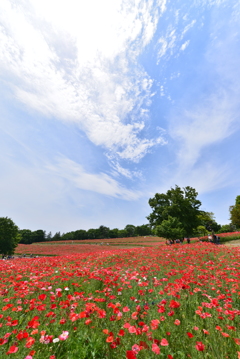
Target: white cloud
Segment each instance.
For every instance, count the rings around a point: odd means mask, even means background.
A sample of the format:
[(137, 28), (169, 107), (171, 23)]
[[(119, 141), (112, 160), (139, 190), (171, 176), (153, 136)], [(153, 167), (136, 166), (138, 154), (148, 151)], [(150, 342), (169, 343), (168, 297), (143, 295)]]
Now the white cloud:
[(184, 35), (193, 27), (196, 22), (195, 18), (194, 20), (190, 21), (192, 22), (186, 26), (183, 31), (181, 35), (181, 39), (183, 39)]
[(126, 200), (134, 200), (138, 199), (142, 195), (138, 192), (129, 190), (120, 185), (118, 182), (108, 175), (104, 173), (95, 174), (86, 172), (81, 165), (65, 157), (60, 157), (55, 164), (49, 164), (45, 166), (50, 176), (55, 175), (59, 178), (66, 179), (71, 187), (94, 192), (105, 195)]
[(177, 39), (178, 37), (175, 29), (171, 26), (168, 28), (166, 36), (161, 36), (159, 40), (158, 39), (158, 44), (160, 44), (157, 56), (157, 64), (159, 64), (161, 58), (167, 54), (168, 52), (170, 57), (173, 53), (173, 49), (175, 48)]
[(168, 44), (167, 40), (163, 37), (161, 37), (158, 41), (158, 42), (160, 45), (160, 47), (158, 51), (158, 62), (159, 60), (159, 59), (165, 55), (168, 49)]
[(183, 51), (186, 49), (190, 42), (190, 40), (187, 40), (186, 42), (181, 45), (180, 50)]
[(28, 107), (38, 111), (46, 116), (76, 123), (95, 145), (104, 146), (111, 153), (121, 158), (137, 161), (143, 157), (151, 147), (164, 142), (161, 138), (153, 139), (142, 139), (141, 132), (144, 127), (143, 118), (133, 115), (144, 103), (149, 104), (152, 81), (142, 68), (136, 65), (137, 57), (153, 37), (159, 18), (165, 9), (166, 0), (159, 0), (156, 7), (155, 1), (130, 1), (127, 6), (123, 0), (114, 1), (106, 0), (101, 1), (91, 0), (87, 2), (46, 0), (39, 1), (35, 0), (12, 2), (8, 0), (3, 0), (0, 5), (0, 71), (11, 88), (16, 98)]
[(120, 163), (110, 156), (108, 156), (109, 161), (111, 166), (113, 169), (112, 173), (114, 177), (119, 177), (120, 175), (132, 180), (132, 179), (137, 178), (139, 179), (142, 178), (142, 172), (140, 171), (130, 170), (121, 166)]
[(171, 136), (176, 139), (179, 139), (181, 145), (178, 154), (178, 160), (182, 168), (191, 167), (195, 164), (201, 154), (201, 152), (206, 146), (210, 146), (230, 136), (234, 131), (234, 124), (236, 120), (235, 108), (236, 104), (232, 100), (230, 94), (225, 91), (219, 92), (220, 93), (214, 94), (204, 101), (197, 105), (192, 109), (184, 110), (181, 116), (176, 119), (172, 122), (171, 132)]
[[(180, 25), (179, 22), (179, 10), (177, 10), (175, 18), (176, 22), (176, 25), (170, 24), (168, 27), (166, 31), (166, 35), (163, 36), (163, 35), (159, 38), (157, 48), (158, 46), (157, 60), (157, 64), (159, 64), (162, 57), (167, 56), (169, 57), (175, 54), (175, 52), (179, 49), (178, 45), (180, 41), (184, 38), (185, 34), (193, 27), (196, 22), (196, 20), (195, 19), (190, 22), (187, 26), (185, 26), (183, 30), (179, 29)], [(186, 40), (181, 46), (179, 50), (184, 51), (189, 44), (190, 40)], [(184, 20), (186, 21), (186, 14)]]

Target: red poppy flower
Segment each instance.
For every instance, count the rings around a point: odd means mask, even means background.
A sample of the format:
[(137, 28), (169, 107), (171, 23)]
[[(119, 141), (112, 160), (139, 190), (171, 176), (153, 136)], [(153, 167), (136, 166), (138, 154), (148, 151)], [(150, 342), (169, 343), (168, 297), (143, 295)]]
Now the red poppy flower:
[(169, 306), (171, 308), (176, 308), (180, 307), (180, 303), (174, 300), (171, 300)]
[(205, 345), (201, 342), (197, 342), (195, 347), (197, 347), (195, 348), (199, 351), (204, 351), (205, 347)]
[(129, 359), (137, 359), (135, 352), (131, 350), (130, 350), (126, 352), (126, 358)]
[(9, 349), (7, 353), (8, 354), (12, 354), (17, 352), (18, 351), (18, 347), (14, 345), (12, 345)]
[(114, 341), (114, 337), (111, 335), (107, 337), (106, 342), (110, 343)]

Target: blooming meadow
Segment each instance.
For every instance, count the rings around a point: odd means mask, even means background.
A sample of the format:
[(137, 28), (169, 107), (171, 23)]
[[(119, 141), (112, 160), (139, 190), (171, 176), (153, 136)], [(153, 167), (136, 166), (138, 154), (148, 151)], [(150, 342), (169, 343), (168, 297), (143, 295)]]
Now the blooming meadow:
[(152, 247), (129, 249), (115, 249), (97, 246), (98, 250), (73, 254), (70, 250), (70, 245), (60, 245), (56, 257), (18, 258), (0, 262), (1, 277), (0, 288), (1, 307), (0, 314), (0, 357), (22, 359), (148, 359), (155, 358), (173, 359), (189, 358), (236, 359), (240, 358), (240, 250), (210, 243), (192, 243), (191, 245), (183, 244), (168, 246), (162, 244)]
[(50, 255), (55, 255), (70, 254), (96, 252), (117, 248), (130, 248), (138, 246), (157, 246), (162, 243), (165, 243), (165, 239), (157, 237), (144, 236), (142, 237), (136, 237), (100, 239), (85, 240), (63, 241), (53, 241), (47, 242), (33, 243), (29, 245), (22, 244), (18, 244), (16, 251), (17, 254), (27, 254)]

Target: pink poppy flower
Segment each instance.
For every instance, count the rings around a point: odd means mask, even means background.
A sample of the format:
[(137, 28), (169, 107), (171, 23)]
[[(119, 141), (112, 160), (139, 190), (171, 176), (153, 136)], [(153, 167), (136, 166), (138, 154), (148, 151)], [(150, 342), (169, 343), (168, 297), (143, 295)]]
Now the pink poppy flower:
[(67, 331), (63, 331), (61, 335), (60, 334), (59, 339), (63, 341), (67, 339), (69, 335), (69, 332)]

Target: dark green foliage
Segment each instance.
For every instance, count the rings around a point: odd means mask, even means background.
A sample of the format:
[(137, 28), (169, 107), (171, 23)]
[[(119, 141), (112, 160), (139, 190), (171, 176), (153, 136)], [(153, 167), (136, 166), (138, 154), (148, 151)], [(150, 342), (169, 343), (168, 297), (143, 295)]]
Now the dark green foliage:
[(88, 236), (88, 239), (93, 239), (98, 238), (96, 236), (97, 232), (96, 234), (96, 229), (91, 228), (91, 230), (90, 228), (87, 232)]
[(182, 238), (184, 234), (184, 230), (180, 221), (176, 218), (169, 216), (168, 215), (168, 219), (162, 221), (161, 225), (156, 226), (154, 232), (157, 236), (172, 240), (178, 239)]
[(218, 233), (221, 228), (221, 225), (217, 223), (214, 219), (214, 214), (211, 212), (206, 212), (201, 210), (200, 212), (199, 219), (202, 227), (203, 225), (209, 233), (210, 232)]
[(25, 244), (29, 244), (33, 243), (32, 231), (28, 229), (22, 229), (24, 230), (19, 230), (19, 232), (21, 236), (21, 238), (20, 243)]
[(230, 216), (231, 224), (235, 226), (236, 230), (238, 228), (240, 228), (240, 196), (237, 196), (235, 201), (235, 205), (234, 206), (230, 206), (229, 210), (230, 212)]
[(124, 230), (126, 231), (127, 235), (127, 237), (131, 237), (135, 236), (135, 232), (136, 228), (134, 225), (129, 224), (125, 226)]
[(102, 239), (107, 238), (109, 238), (109, 234), (110, 228), (102, 225), (98, 228), (97, 233), (98, 231), (98, 238)]
[(0, 217), (0, 253), (3, 255), (10, 255), (14, 254), (14, 251), (17, 245), (21, 238), (18, 228), (15, 224), (10, 218), (6, 217)]
[(184, 231), (184, 235), (190, 237), (196, 227), (201, 224), (198, 215), (199, 217), (200, 212), (199, 207), (201, 206), (201, 202), (197, 198), (198, 194), (195, 189), (189, 186), (182, 189), (177, 185), (169, 190), (168, 190), (166, 194), (162, 193), (163, 194), (156, 193), (154, 197), (149, 199), (149, 204), (153, 211), (147, 218), (154, 229), (156, 226), (161, 225), (164, 220), (168, 220), (169, 215), (170, 217), (177, 218), (181, 223)]
[(60, 232), (56, 232), (52, 238), (50, 238), (54, 241), (62, 240), (61, 239), (61, 233)]
[(73, 231), (73, 240), (81, 240), (88, 239), (88, 235), (86, 230), (80, 229), (78, 231), (77, 229), (74, 233)]
[(31, 235), (32, 237), (32, 242), (44, 242), (46, 240), (46, 236), (45, 231), (38, 229), (40, 230), (33, 231)]
[(119, 232), (118, 228), (113, 228), (115, 229), (111, 229), (109, 232), (109, 237), (112, 238), (118, 238), (118, 230)]
[[(51, 241), (52, 237), (52, 235), (51, 230), (46, 236), (46, 240), (49, 241)], [(60, 232), (59, 231), (59, 233), (60, 233)]]
[(137, 226), (136, 227), (135, 234), (139, 236), (147, 236), (152, 234), (151, 226), (148, 224), (143, 224), (145, 225)]
[(118, 231), (118, 236), (119, 238), (123, 238), (127, 237), (127, 232), (123, 229)]
[(217, 233), (225, 233), (234, 232), (236, 229), (236, 227), (231, 224), (224, 224), (226, 225), (222, 225), (220, 229)]

